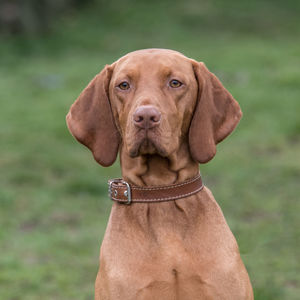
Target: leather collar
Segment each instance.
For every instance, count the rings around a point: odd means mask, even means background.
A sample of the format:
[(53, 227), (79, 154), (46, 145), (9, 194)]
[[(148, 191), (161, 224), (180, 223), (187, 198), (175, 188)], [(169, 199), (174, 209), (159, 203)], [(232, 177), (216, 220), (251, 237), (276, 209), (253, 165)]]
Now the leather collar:
[(121, 203), (125, 204), (138, 203), (146, 203), (161, 202), (170, 201), (187, 197), (197, 193), (203, 189), (203, 185), (200, 173), (197, 176), (186, 181), (181, 183), (164, 186), (144, 187), (135, 186), (130, 184), (122, 179), (112, 179), (108, 181), (109, 187), (109, 195), (112, 200)]

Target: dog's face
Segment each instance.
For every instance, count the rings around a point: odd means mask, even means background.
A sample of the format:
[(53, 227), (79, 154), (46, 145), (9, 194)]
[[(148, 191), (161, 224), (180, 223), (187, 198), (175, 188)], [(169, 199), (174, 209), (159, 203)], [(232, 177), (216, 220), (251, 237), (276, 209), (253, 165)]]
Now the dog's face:
[(174, 51), (163, 51), (150, 50), (146, 51), (139, 51), (129, 54), (118, 61), (115, 65), (109, 87), (109, 96), (116, 124), (121, 133), (124, 149), (132, 158), (140, 155), (157, 153), (162, 156), (168, 156), (177, 149), (182, 138), (188, 133), (188, 129), (193, 111), (196, 103), (198, 87), (191, 61), (182, 55)]
[(158, 154), (166, 158), (179, 148), (182, 142), (188, 143), (190, 156), (196, 161), (204, 163), (213, 158), (216, 152), (216, 144), (230, 134), (238, 123), (241, 116), (240, 108), (238, 104), (215, 76), (207, 69), (203, 63), (194, 61), (175, 51), (162, 49), (146, 49), (130, 53), (111, 65), (104, 68), (87, 86), (72, 106), (67, 116), (67, 124), (74, 137), (91, 150), (97, 162), (104, 166), (110, 166), (115, 160), (120, 146), (131, 157), (148, 154)]

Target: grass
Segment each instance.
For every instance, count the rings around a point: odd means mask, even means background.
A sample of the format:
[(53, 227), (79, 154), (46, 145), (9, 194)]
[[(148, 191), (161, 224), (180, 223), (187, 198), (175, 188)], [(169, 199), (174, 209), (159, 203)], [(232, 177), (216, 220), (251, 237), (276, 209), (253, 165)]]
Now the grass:
[(0, 299), (10, 300), (61, 299), (91, 299), (98, 266), (99, 248), (109, 214), (111, 204), (107, 197), (106, 179), (120, 175), (118, 163), (106, 170), (96, 164), (88, 150), (76, 143), (68, 132), (65, 123), (65, 116), (71, 104), (88, 82), (103, 66), (129, 51), (149, 47), (160, 47), (176, 49), (193, 58), (204, 61), (210, 70), (215, 72), (240, 103), (244, 116), (236, 132), (218, 146), (218, 153), (213, 161), (200, 167), (205, 183), (212, 189), (239, 244), (241, 253), (252, 280), (256, 300), (298, 299), (300, 291), (299, 212), (300, 146), (300, 71), (299, 64), (300, 42), (295, 38), (299, 33), (299, 23), (296, 13), (300, 6), (295, 2), (250, 2), (246, 6), (231, 0), (227, 6), (216, 0), (212, 3), (189, 1), (183, 3), (167, 1), (147, 5), (142, 1), (131, 4), (127, 1), (118, 8), (108, 4), (105, 11), (88, 10), (78, 15), (67, 16), (56, 24), (52, 35), (44, 38), (1, 38), (0, 99), (1, 103), (0, 118), (0, 248)]

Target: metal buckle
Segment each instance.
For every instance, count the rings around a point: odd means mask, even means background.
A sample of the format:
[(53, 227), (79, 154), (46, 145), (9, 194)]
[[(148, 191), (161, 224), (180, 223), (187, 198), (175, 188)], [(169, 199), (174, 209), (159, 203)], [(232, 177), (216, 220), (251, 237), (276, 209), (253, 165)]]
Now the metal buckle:
[[(125, 185), (127, 190), (125, 192), (124, 190), (124, 195), (127, 199), (127, 202), (121, 202), (119, 203), (123, 203), (127, 205), (130, 205), (132, 201), (131, 196), (131, 189), (129, 183), (120, 178), (115, 178), (117, 179), (112, 179), (108, 181), (109, 189), (108, 188), (109, 196), (113, 201), (112, 196), (112, 184), (115, 183), (121, 183)], [(115, 196), (117, 196), (116, 194)], [(116, 193), (116, 190), (115, 191)]]

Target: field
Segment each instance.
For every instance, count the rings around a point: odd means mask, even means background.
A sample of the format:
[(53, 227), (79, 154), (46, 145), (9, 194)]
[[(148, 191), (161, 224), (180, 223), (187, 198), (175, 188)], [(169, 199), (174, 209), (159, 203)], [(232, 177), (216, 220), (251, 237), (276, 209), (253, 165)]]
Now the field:
[(106, 65), (132, 50), (154, 47), (175, 49), (206, 64), (220, 79), (241, 105), (244, 115), (236, 131), (219, 145), (216, 157), (209, 163), (200, 167), (205, 184), (212, 190), (237, 240), (252, 282), (256, 300), (297, 300), (300, 294), (300, 200), (300, 41), (299, 2), (253, 1), (249, 3), (233, 1), (200, 1), (173, 2), (168, 0), (164, 2), (126, 1), (115, 6), (111, 4), (101, 11), (92, 7), (57, 20), (51, 35), (44, 37), (0, 37), (0, 265), (0, 300), (92, 299), (94, 282), (97, 273), (99, 250), (112, 203), (107, 196), (107, 179), (120, 176), (118, 161), (113, 167), (103, 168), (96, 164), (89, 151), (75, 141), (66, 129), (65, 116), (70, 106), (89, 80)]

